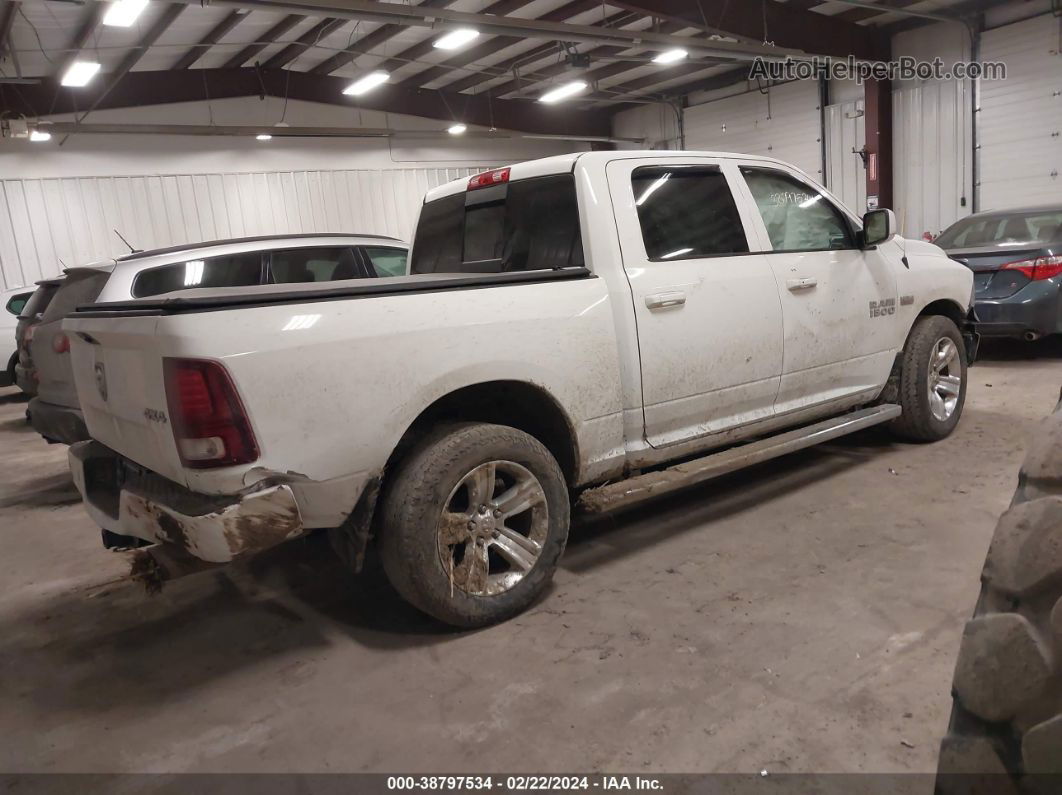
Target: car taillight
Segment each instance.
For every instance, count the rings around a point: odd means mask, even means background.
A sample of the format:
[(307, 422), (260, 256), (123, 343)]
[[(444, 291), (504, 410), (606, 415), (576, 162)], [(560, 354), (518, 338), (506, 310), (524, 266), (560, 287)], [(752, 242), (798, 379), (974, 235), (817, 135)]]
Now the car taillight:
[(481, 173), (473, 176), (469, 179), (468, 188), (469, 191), (488, 187), (499, 184), (508, 183), (510, 175), (510, 167), (503, 168)]
[(24, 344), (28, 346), (28, 345), (32, 340), (34, 336), (36, 326), (31, 325), (27, 327), (23, 337)]
[(1037, 281), (1049, 279), (1062, 275), (1062, 255), (1056, 255), (1012, 262), (1000, 266), (1000, 270), (1015, 270), (1021, 272), (1031, 281)]
[(165, 358), (164, 375), (171, 425), (179, 453), (185, 467), (198, 469), (237, 465), (253, 462), (259, 457), (259, 450), (243, 405), (228, 373), (220, 363), (207, 360)]
[(68, 336), (64, 333), (60, 332), (55, 335), (52, 340), (52, 348), (55, 353), (59, 354), (68, 353), (70, 350), (70, 342)]

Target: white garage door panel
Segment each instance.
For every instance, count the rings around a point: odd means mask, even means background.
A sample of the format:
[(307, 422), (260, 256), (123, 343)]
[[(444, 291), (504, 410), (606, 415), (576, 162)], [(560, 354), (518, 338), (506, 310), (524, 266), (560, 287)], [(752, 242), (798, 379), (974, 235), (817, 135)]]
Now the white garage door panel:
[(136, 247), (145, 249), (234, 237), (280, 233), (353, 232), (390, 235), (408, 240), (419, 204), (428, 188), (490, 168), (313, 171), (53, 179), (0, 180), (0, 287), (17, 287), (60, 273), (61, 268), (121, 254), (127, 250), (112, 230), (117, 229)]
[(794, 164), (819, 182), (823, 181), (822, 166), (821, 125), (818, 84), (814, 81), (797, 81), (770, 88), (770, 97), (757, 91), (713, 101), (685, 109), (684, 116), (686, 148), (697, 150), (724, 151), (769, 156)]
[(866, 171), (857, 152), (865, 146), (865, 120), (863, 99), (828, 106), (826, 110), (827, 172), (825, 186), (850, 209), (859, 214), (866, 211)]
[(986, 210), (1050, 202), (1062, 199), (1062, 57), (1059, 53), (1062, 18), (1045, 15), (983, 33), (980, 57), (986, 61), (1001, 61), (1007, 64), (1007, 80), (980, 80), (980, 109), (978, 113), (978, 175), (980, 208)]

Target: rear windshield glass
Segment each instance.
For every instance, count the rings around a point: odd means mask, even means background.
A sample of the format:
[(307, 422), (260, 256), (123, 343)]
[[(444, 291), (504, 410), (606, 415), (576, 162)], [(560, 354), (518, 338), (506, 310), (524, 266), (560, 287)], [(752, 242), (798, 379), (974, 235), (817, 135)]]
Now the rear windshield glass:
[(414, 274), (448, 272), (490, 273), (578, 267), (584, 265), (574, 179), (571, 174), (521, 180), (447, 197), (427, 203), (422, 210), (414, 242), (410, 272)]
[(93, 303), (99, 295), (110, 276), (110, 272), (92, 271), (76, 271), (67, 275), (42, 315), (41, 322), (48, 323), (66, 316), (76, 309), (79, 305)]
[(957, 222), (944, 231), (933, 243), (945, 248), (997, 247), (1002, 248), (1021, 245), (1030, 246), (1041, 246), (1062, 241), (1062, 209), (1027, 213), (1001, 214), (966, 218)]
[(377, 276), (385, 277), (406, 275), (407, 266), (407, 253), (405, 249), (386, 247), (364, 247), (364, 251)]
[(262, 252), (256, 251), (243, 253), (191, 260), (149, 269), (137, 274), (131, 291), (134, 297), (142, 297), (195, 288), (248, 286), (262, 284)]

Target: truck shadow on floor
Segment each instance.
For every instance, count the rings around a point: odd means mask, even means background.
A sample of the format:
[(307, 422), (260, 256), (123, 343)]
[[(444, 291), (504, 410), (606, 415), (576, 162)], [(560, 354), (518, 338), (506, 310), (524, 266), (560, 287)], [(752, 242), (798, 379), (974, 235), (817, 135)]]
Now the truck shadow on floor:
[(17, 483), (13, 489), (14, 493), (6, 496), (0, 496), (0, 508), (17, 507), (22, 508), (57, 507), (81, 502), (81, 497), (72, 480), (69, 471), (63, 471), (56, 474), (43, 476)]
[[(250, 560), (169, 583), (158, 596), (148, 596), (138, 584), (123, 580), (78, 587), (9, 606), (0, 613), (0, 635), (7, 639), (0, 651), (0, 665), (15, 685), (15, 706), (29, 716), (74, 709), (100, 713), (125, 707), (148, 707), (181, 697), (247, 669), (277, 668), (277, 677), (290, 659), (309, 660), (341, 651), (348, 644), (386, 652), (457, 642), (466, 634), (440, 624), (400, 601), (371, 557), (362, 576), (351, 575), (332, 552), (322, 533), (272, 549)], [(570, 550), (560, 565), (569, 571), (585, 572), (619, 555), (636, 554), (648, 544), (712, 523), (860, 464), (889, 444), (882, 435), (866, 432), (825, 448), (797, 453), (618, 516), (574, 525)]]

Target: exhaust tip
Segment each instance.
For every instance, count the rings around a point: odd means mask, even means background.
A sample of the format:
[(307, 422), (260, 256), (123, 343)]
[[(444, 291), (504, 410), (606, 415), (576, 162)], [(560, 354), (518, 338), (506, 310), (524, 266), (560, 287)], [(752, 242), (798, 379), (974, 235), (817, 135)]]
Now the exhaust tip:
[(1038, 332), (1029, 330), (1023, 333), (1023, 339), (1027, 342), (1032, 342), (1036, 341), (1041, 338), (1042, 335)]

